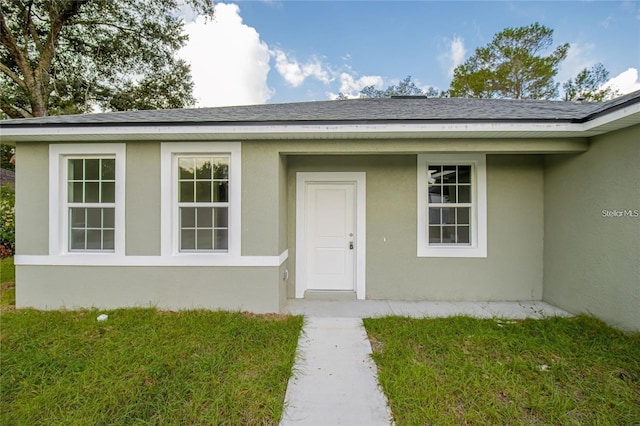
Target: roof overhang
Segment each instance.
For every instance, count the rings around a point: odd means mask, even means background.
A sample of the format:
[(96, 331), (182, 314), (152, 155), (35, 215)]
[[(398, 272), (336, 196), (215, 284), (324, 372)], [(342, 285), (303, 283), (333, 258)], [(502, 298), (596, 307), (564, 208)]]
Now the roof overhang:
[(546, 120), (542, 121), (435, 121), (339, 122), (312, 122), (246, 123), (242, 122), (224, 123), (188, 123), (73, 125), (32, 125), (4, 126), (0, 123), (0, 136), (3, 143), (29, 142), (116, 141), (176, 141), (223, 140), (227, 141), (244, 140), (321, 140), (336, 139), (359, 140), (410, 139), (433, 139), (462, 138), (467, 139), (504, 138), (587, 138), (635, 125), (640, 124), (640, 103), (635, 103), (582, 123)]

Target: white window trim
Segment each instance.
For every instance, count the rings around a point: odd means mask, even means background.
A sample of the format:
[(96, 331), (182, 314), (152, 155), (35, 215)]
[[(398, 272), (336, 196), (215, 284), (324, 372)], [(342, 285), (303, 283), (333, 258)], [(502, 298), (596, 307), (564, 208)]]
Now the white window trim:
[[(183, 257), (188, 257), (193, 260), (200, 259), (209, 260), (222, 257), (237, 258), (241, 257), (241, 142), (166, 142), (161, 144), (161, 256), (166, 257), (174, 256)], [(179, 246), (178, 206), (177, 199), (178, 188), (177, 171), (177, 157), (181, 155), (195, 155), (193, 154), (210, 155), (226, 155), (230, 157), (229, 168), (229, 194), (228, 253), (210, 252), (179, 252)]]
[[(460, 154), (418, 154), (417, 169), (417, 190), (418, 224), (417, 257), (474, 257), (487, 258), (487, 200), (486, 177), (486, 154), (480, 154), (462, 153)], [(427, 212), (428, 176), (427, 169), (429, 164), (446, 165), (472, 165), (474, 170), (472, 196), (473, 203), (471, 223), (472, 230), (471, 235), (471, 245), (465, 246), (430, 246), (427, 237)]]
[[(126, 166), (126, 147), (124, 143), (95, 143), (91, 144), (50, 144), (49, 149), (49, 256), (78, 256), (84, 258), (88, 256), (124, 256), (125, 250), (125, 188)], [(106, 156), (114, 156), (116, 163), (116, 169), (114, 250), (105, 252), (87, 251), (69, 251), (69, 224), (67, 202), (67, 157), (74, 157), (85, 156), (89, 157)]]

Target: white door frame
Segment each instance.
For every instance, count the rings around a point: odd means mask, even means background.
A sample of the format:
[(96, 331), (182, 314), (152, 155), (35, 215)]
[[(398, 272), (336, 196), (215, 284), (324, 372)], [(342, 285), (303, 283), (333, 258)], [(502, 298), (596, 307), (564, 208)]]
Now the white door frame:
[(355, 183), (356, 189), (355, 198), (356, 202), (355, 213), (356, 226), (355, 247), (355, 254), (356, 258), (354, 263), (355, 273), (355, 287), (357, 299), (365, 300), (366, 294), (366, 196), (366, 172), (297, 172), (296, 177), (296, 259), (295, 298), (303, 298), (307, 287), (306, 277), (307, 267), (307, 261), (305, 227), (306, 188), (309, 183), (335, 183), (346, 182)]

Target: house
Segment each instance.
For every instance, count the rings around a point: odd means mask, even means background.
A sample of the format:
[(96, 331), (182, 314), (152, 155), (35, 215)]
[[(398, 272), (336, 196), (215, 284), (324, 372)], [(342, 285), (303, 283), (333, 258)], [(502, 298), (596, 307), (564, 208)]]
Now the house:
[(194, 109), (122, 112), (1, 121), (2, 143), (15, 144), (17, 152), (17, 306), (43, 308), (154, 306), (171, 309), (216, 308), (278, 313), (289, 298), (497, 301), (543, 300), (575, 313), (588, 312), (624, 329), (640, 330), (640, 91), (603, 103), (519, 100), (416, 98), (368, 99)]

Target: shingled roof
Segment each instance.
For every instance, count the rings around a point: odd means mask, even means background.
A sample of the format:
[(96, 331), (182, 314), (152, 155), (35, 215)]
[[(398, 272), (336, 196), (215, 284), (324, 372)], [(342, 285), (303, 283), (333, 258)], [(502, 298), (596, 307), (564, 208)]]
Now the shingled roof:
[(131, 111), (46, 117), (0, 121), (0, 128), (49, 127), (118, 126), (156, 125), (241, 124), (332, 123), (439, 122), (549, 122), (584, 123), (601, 115), (640, 101), (640, 90), (604, 103), (528, 100), (404, 97), (377, 99), (358, 99), (338, 101), (319, 101), (295, 103), (205, 108)]

